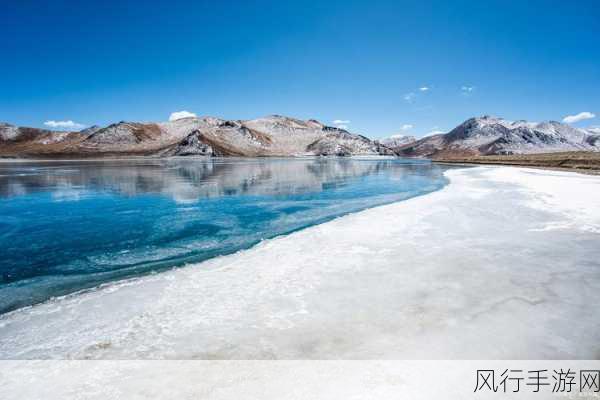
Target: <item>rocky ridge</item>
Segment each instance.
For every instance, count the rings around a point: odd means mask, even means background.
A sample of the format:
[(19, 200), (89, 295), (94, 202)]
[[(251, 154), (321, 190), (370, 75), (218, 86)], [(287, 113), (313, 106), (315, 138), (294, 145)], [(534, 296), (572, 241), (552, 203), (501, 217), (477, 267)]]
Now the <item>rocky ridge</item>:
[(500, 118), (487, 116), (476, 118), (471, 118), (447, 133), (429, 136), (403, 146), (394, 149), (399, 155), (438, 158), (445, 158), (487, 155), (503, 155), (545, 153), (573, 151), (600, 151), (600, 132), (590, 129), (581, 129), (555, 121), (537, 123), (524, 121), (510, 121)]
[(385, 145), (360, 135), (353, 134), (343, 129), (327, 126), (315, 120), (302, 120), (276, 115), (252, 120), (226, 120), (212, 117), (194, 118), (184, 118), (169, 122), (145, 123), (122, 121), (102, 128), (95, 126), (76, 132), (62, 132), (0, 124), (0, 156), (9, 157), (83, 157), (133, 155), (178, 156), (247, 156), (251, 157), (272, 156), (340, 156), (363, 155), (395, 155), (393, 151)]

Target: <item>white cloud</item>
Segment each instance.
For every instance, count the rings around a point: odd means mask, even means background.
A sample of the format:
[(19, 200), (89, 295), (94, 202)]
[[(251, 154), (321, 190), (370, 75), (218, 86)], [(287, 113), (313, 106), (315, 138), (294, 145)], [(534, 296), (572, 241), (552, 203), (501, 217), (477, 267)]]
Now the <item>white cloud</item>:
[(184, 118), (188, 118), (193, 117), (193, 118), (197, 117), (197, 115), (191, 112), (189, 112), (184, 110), (182, 111), (174, 112), (170, 114), (169, 121), (173, 121)]
[(465, 97), (470, 97), (474, 92), (476, 88), (475, 86), (470, 86), (464, 85), (460, 87), (461, 93), (460, 91), (461, 95)]
[(415, 93), (411, 92), (409, 93), (408, 93), (403, 96), (404, 100), (410, 103), (412, 103), (413, 102), (415, 97)]
[(587, 112), (581, 112), (575, 115), (569, 115), (564, 118), (563, 117), (563, 122), (568, 123), (573, 123), (585, 120), (594, 118), (596, 115), (590, 112), (585, 111)]
[(413, 125), (411, 124), (405, 124), (401, 126), (401, 130), (404, 131), (405, 131), (409, 130), (413, 128)]
[(430, 87), (426, 86), (422, 86), (424, 87), (420, 87), (419, 90), (423, 92), (429, 91), (430, 89)]
[(351, 121), (349, 120), (336, 119), (332, 121), (333, 123), (337, 128), (347, 130), (348, 128), (348, 123), (349, 125)]
[(44, 122), (44, 125), (54, 129), (77, 130), (81, 129), (85, 127), (85, 125), (69, 120), (61, 121), (49, 120)]

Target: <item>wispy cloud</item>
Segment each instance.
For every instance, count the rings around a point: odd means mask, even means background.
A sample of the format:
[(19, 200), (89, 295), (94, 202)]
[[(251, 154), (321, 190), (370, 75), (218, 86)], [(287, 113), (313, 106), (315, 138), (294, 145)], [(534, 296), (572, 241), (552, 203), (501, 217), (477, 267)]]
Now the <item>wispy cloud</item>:
[(574, 123), (585, 120), (594, 118), (596, 115), (590, 112), (584, 111), (586, 112), (581, 112), (577, 114), (573, 115), (569, 115), (563, 118), (563, 122), (568, 123)]
[(332, 121), (333, 123), (337, 128), (346, 130), (348, 129), (348, 125), (352, 122), (350, 120), (336, 119)]
[(198, 116), (194, 113), (183, 110), (184, 111), (179, 111), (171, 113), (169, 119), (169, 121), (174, 121), (180, 119), (193, 117), (194, 118)]
[(75, 130), (84, 129), (85, 125), (75, 122), (71, 120), (58, 121), (54, 120), (49, 120), (44, 122), (44, 125), (54, 129)]
[(461, 87), (461, 91), (463, 95), (468, 95), (474, 92), (475, 90), (475, 86), (470, 86), (464, 85)]
[(411, 103), (415, 102), (415, 100), (423, 94), (431, 90), (431, 86), (420, 86), (422, 87), (418, 87), (414, 92), (409, 92), (403, 95), (403, 98), (406, 102)]
[(407, 131), (413, 128), (413, 125), (411, 124), (405, 124), (401, 126), (401, 130), (403, 131)]
[(403, 97), (404, 100), (410, 103), (412, 103), (414, 101), (415, 97), (416, 96), (414, 92), (412, 92), (405, 94)]

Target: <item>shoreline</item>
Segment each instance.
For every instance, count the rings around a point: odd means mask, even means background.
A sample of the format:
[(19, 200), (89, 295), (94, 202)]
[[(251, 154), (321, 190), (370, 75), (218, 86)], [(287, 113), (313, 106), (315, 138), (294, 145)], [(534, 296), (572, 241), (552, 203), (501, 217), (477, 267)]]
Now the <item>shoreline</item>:
[(502, 167), (526, 169), (538, 170), (543, 171), (549, 171), (573, 173), (578, 174), (590, 176), (600, 176), (600, 171), (592, 170), (586, 170), (570, 168), (551, 167), (541, 166), (528, 166), (516, 164), (512, 164), (492, 163), (488, 163), (480, 162), (482, 163), (467, 162), (455, 161), (457, 162), (449, 161), (442, 161), (430, 160), (435, 164), (450, 166), (467, 167), (494, 167), (492, 166)]
[[(373, 159), (259, 159), (254, 158), (206, 161), (185, 159), (82, 162), (0, 164), (5, 188), (3, 208), (16, 217), (5, 223), (11, 228), (3, 238), (7, 244), (5, 271), (21, 270), (24, 275), (30, 273), (26, 279), (8, 278), (0, 288), (0, 314), (109, 282), (163, 271), (249, 248), (262, 240), (289, 233), (351, 213), (440, 189), (448, 182), (442, 175), (443, 168), (427, 162)], [(74, 235), (61, 233), (64, 240), (60, 245), (52, 240), (54, 236), (41, 234), (36, 239), (47, 252), (63, 258), (47, 261), (36, 250), (28, 250), (30, 245), (23, 235), (18, 234), (25, 227), (19, 225), (20, 209), (12, 199), (19, 200), (27, 194), (33, 212), (48, 204), (55, 212), (37, 214), (24, 223), (33, 226), (43, 221), (65, 223), (80, 215), (89, 222), (85, 207), (95, 204), (86, 200), (98, 199), (98, 204), (105, 204), (109, 216), (95, 215), (97, 223), (84, 223), (85, 227), (78, 230), (79, 243), (84, 243), (83, 250), (70, 239)], [(137, 240), (133, 245), (112, 239), (113, 235), (130, 238), (136, 229), (143, 229), (156, 240), (147, 247)], [(110, 241), (115, 246), (106, 252), (84, 246), (89, 240)], [(124, 218), (117, 218), (122, 229), (114, 229), (110, 211), (117, 202)], [(28, 269), (35, 260), (47, 272), (39, 274)], [(149, 195), (141, 209), (131, 199)], [(73, 264), (78, 264), (77, 273), (62, 273)], [(201, 226), (197, 234), (194, 227), (184, 233), (182, 226)], [(53, 195), (49, 198), (37, 195), (45, 191)], [(85, 200), (67, 205), (63, 200)], [(158, 208), (148, 206), (158, 202), (163, 204)], [(68, 222), (63, 232), (73, 229)], [(228, 209), (219, 209), (222, 204), (227, 204)], [(135, 214), (141, 215), (142, 219), (132, 218)]]
[(372, 208), (264, 242), (252, 248), (187, 267), (119, 283), (0, 316), (0, 358), (195, 358), (202, 359), (477, 358), (523, 359), (597, 358), (600, 354), (600, 321), (584, 306), (600, 302), (600, 250), (595, 247), (600, 231), (600, 211), (592, 205), (600, 202), (600, 178), (522, 168), (478, 167), (447, 171), (450, 183), (439, 191), (392, 204)]
[(600, 153), (594, 152), (561, 152), (559, 153), (542, 153), (513, 155), (481, 156), (432, 159), (432, 162), (441, 164), (452, 165), (496, 165), (529, 168), (535, 168), (558, 171), (575, 172), (591, 175), (600, 175)]
[(332, 159), (375, 160), (394, 160), (398, 159), (407, 160), (425, 160), (427, 159), (412, 158), (382, 155), (364, 155), (340, 156), (296, 155), (298, 156), (275, 156), (253, 157), (231, 156), (222, 157), (204, 156), (171, 156), (167, 157), (159, 156), (133, 156), (111, 157), (68, 158), (6, 158), (0, 157), (0, 164), (5, 163), (38, 162), (88, 162), (111, 161), (164, 160), (176, 159), (179, 160), (217, 161), (242, 160), (294, 160), (317, 159)]

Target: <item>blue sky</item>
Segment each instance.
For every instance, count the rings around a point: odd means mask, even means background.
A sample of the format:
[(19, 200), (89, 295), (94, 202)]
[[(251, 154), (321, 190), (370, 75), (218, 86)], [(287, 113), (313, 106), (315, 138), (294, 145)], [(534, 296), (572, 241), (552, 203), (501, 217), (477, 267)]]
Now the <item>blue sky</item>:
[(600, 125), (600, 4), (596, 1), (344, 1), (204, 1), (135, 2), (126, 0), (94, 2), (24, 0), (1, 3), (2, 22), (0, 76), (0, 120), (19, 125), (42, 127), (46, 121), (72, 121), (81, 125), (106, 124), (122, 120), (145, 121), (167, 120), (172, 112), (182, 110), (225, 118), (246, 119), (272, 114), (318, 119), (329, 124), (342, 119), (349, 130), (376, 138), (402, 132), (420, 135), (436, 130), (449, 130), (469, 117), (490, 114), (510, 119), (557, 120), (584, 112), (599, 116), (573, 123), (580, 127)]

